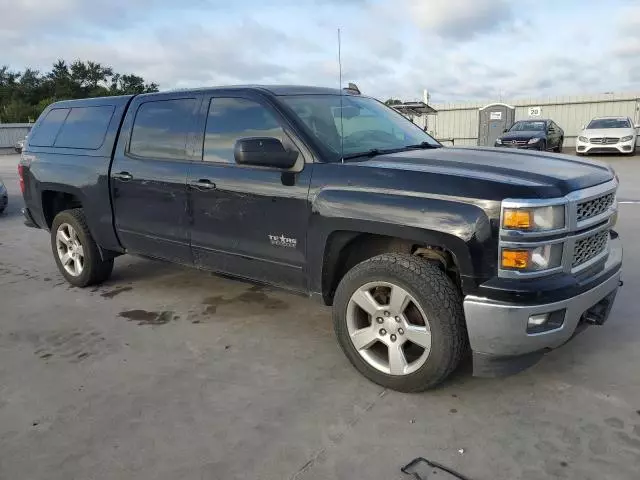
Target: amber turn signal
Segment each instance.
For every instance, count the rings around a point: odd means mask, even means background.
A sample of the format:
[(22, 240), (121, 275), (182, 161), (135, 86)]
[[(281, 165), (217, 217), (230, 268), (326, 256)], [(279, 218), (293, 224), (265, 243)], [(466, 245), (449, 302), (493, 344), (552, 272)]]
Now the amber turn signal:
[(530, 229), (533, 225), (533, 216), (531, 210), (515, 209), (510, 209), (508, 208), (504, 210), (503, 219), (503, 228), (514, 229)]
[(529, 266), (530, 258), (530, 251), (526, 250), (515, 250), (503, 249), (502, 254), (501, 263), (503, 268), (520, 269), (525, 269)]

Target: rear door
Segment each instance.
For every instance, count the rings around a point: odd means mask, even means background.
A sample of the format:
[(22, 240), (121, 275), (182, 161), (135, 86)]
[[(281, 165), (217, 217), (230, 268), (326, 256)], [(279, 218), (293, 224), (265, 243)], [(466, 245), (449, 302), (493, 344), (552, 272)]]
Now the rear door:
[(116, 231), (122, 244), (128, 251), (187, 264), (192, 264), (189, 234), (189, 225), (186, 184), (188, 165), (193, 156), (194, 127), (201, 96), (196, 94), (173, 93), (175, 94), (139, 96), (134, 99), (124, 122), (110, 174)]
[[(249, 91), (242, 93), (236, 91), (226, 94), (222, 92), (204, 97), (201, 109), (202, 161), (191, 163), (187, 181), (189, 188), (190, 207), (193, 217), (191, 236), (194, 261), (197, 266), (286, 287), (295, 290), (305, 290), (304, 275), (307, 230), (310, 211), (308, 196), (312, 167), (310, 155), (288, 125), (286, 120), (268, 100), (260, 95)], [(280, 139), (287, 149), (299, 151), (298, 162), (289, 170), (235, 164), (234, 145), (237, 140), (245, 137), (274, 137)]]

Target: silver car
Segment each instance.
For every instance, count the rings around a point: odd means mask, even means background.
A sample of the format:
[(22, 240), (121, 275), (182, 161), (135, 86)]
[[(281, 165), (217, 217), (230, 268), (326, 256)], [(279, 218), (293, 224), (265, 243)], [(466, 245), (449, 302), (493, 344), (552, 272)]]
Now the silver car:
[(632, 155), (635, 154), (638, 129), (640, 125), (634, 125), (632, 121), (629, 117), (598, 117), (591, 120), (587, 126), (583, 128), (578, 137), (576, 143), (576, 151), (578, 155), (594, 153), (620, 153)]
[(25, 139), (18, 141), (14, 146), (14, 148), (17, 153), (21, 153), (24, 147), (26, 136)]

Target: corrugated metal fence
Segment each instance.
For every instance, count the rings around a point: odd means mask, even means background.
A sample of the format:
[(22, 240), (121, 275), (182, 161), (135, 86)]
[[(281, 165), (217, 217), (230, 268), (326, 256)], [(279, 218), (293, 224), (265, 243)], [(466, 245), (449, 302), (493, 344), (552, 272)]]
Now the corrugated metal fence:
[[(4, 124), (0, 123), (0, 150), (5, 149), (13, 149), (14, 145), (28, 134), (32, 126), (33, 125), (28, 123), (20, 124), (13, 123), (11, 124)], [(13, 150), (7, 150), (10, 152)]]
[[(539, 118), (548, 118), (553, 120), (565, 130), (565, 146), (574, 146), (576, 138), (583, 126), (596, 116), (629, 116), (636, 124), (640, 124), (640, 92), (635, 93), (617, 94), (616, 93), (585, 96), (576, 96), (554, 97), (543, 99), (503, 100), (499, 103), (505, 103), (515, 107), (515, 120), (534, 118), (530, 115), (532, 107), (540, 107), (537, 112)], [(439, 112), (428, 116), (428, 132), (445, 143), (466, 146), (477, 145), (479, 119), (478, 114), (479, 108), (495, 102), (452, 103), (431, 105)]]

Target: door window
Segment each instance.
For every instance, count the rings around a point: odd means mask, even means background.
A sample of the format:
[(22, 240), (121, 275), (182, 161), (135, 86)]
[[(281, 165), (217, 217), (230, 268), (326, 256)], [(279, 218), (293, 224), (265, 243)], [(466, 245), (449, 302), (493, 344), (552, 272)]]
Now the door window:
[(134, 122), (129, 149), (129, 153), (143, 157), (165, 159), (185, 159), (187, 138), (191, 128), (196, 100), (192, 98), (178, 99), (153, 101), (142, 103), (138, 108)]
[(266, 107), (255, 101), (242, 98), (213, 98), (210, 103), (204, 139), (203, 160), (211, 162), (228, 163), (235, 163), (234, 150), (235, 143), (238, 139), (250, 137), (270, 137), (277, 138), (286, 145), (286, 134), (276, 118)]

